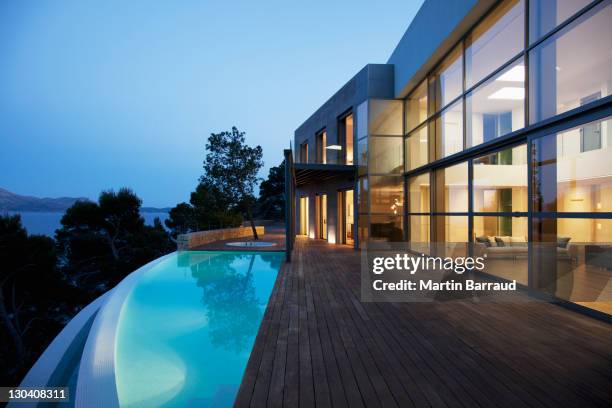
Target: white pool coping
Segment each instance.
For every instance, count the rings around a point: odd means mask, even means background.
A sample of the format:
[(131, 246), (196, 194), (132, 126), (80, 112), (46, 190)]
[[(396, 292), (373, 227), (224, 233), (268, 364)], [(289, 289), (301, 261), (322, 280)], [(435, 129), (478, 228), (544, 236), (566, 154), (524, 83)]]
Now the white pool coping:
[[(112, 290), (105, 293), (89, 304), (73, 317), (52, 341), (28, 372), (20, 384), (20, 387), (34, 387), (59, 386), (59, 384), (53, 384), (53, 377), (60, 371), (70, 370), (73, 367), (65, 367), (66, 362), (74, 358), (75, 353), (80, 353), (80, 347), (76, 351), (72, 346), (78, 341), (83, 341), (83, 338), (88, 336), (89, 328), (97, 312), (111, 294)], [(7, 407), (23, 408), (40, 406), (38, 402), (26, 402), (14, 403), (7, 404)], [(72, 401), (74, 396), (69, 396)]]
[(115, 287), (110, 295), (105, 298), (96, 316), (86, 341), (81, 360), (78, 376), (77, 385), (73, 401), (75, 407), (91, 408), (95, 407), (114, 408), (119, 406), (115, 372), (115, 357), (118, 322), (126, 299), (132, 291), (142, 275), (161, 262), (170, 257), (175, 256), (177, 252), (173, 252), (152, 261), (128, 275)]

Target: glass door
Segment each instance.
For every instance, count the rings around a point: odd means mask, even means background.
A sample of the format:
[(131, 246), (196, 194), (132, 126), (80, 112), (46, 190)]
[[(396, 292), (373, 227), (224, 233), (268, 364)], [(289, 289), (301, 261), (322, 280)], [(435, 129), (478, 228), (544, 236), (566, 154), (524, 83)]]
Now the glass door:
[(340, 243), (350, 245), (354, 245), (354, 233), (355, 229), (354, 212), (353, 190), (347, 190), (339, 192), (339, 207), (340, 211), (339, 212), (341, 239)]
[(328, 235), (327, 226), (327, 194), (320, 194), (316, 196), (317, 232), (317, 238), (322, 239), (327, 239)]
[(309, 229), (308, 208), (308, 198), (308, 196), (300, 197), (299, 207), (299, 219), (300, 223), (299, 227), (300, 235), (304, 235), (308, 236)]

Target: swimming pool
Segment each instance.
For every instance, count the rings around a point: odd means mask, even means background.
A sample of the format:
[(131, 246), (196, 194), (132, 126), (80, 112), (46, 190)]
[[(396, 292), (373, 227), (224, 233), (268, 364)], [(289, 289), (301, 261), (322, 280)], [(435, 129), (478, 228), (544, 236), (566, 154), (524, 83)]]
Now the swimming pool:
[(162, 406), (167, 407), (207, 407), (232, 406), (236, 395), (279, 269), (284, 259), (284, 254), (277, 252), (202, 252), (195, 251), (175, 254), (165, 259), (140, 276), (122, 306), (117, 326), (115, 349), (115, 377), (120, 407)]

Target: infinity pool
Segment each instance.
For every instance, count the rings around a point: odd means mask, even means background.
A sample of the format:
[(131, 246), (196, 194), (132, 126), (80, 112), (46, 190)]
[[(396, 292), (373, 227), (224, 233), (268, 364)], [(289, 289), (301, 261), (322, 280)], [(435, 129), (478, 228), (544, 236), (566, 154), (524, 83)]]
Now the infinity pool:
[(185, 252), (167, 258), (140, 277), (121, 310), (116, 339), (115, 372), (119, 402), (122, 407), (225, 407), (233, 404), (279, 269), (284, 259), (284, 253), (275, 252), (260, 253), (248, 252)]

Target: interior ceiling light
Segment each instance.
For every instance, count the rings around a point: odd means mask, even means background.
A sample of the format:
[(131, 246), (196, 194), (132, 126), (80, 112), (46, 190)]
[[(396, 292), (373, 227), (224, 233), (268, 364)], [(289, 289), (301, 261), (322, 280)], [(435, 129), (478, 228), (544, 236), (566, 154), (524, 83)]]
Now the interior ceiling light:
[(496, 77), (496, 81), (519, 82), (524, 82), (525, 78), (525, 70), (523, 65), (517, 65), (512, 68), (497, 78)]
[(342, 150), (342, 147), (339, 145), (330, 145), (326, 147), (326, 149), (333, 150)]
[(503, 87), (492, 94), (487, 98), (493, 100), (523, 100), (525, 97), (525, 93), (524, 88), (520, 87)]

